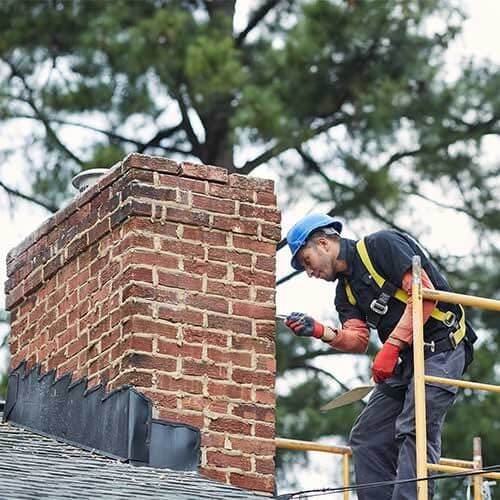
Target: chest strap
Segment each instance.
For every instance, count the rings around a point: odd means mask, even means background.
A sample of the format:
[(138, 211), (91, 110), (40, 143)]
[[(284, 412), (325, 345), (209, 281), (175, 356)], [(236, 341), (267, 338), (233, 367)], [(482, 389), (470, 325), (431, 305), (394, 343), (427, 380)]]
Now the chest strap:
[[(388, 304), (391, 296), (405, 304), (407, 303), (409, 297), (407, 293), (386, 280), (376, 271), (369, 256), (364, 238), (362, 238), (356, 244), (356, 248), (363, 264), (370, 274), (375, 282), (381, 290), (381, 295), (370, 304), (370, 308), (379, 318), (388, 312)], [(466, 333), (465, 318), (465, 312), (460, 304), (461, 316), (460, 321), (452, 310), (444, 312), (435, 307), (430, 316), (443, 323), (453, 331), (450, 334), (449, 339), (452, 344), (453, 348), (463, 339)], [(350, 295), (355, 299), (349, 284), (346, 281), (346, 290), (348, 298), (352, 305), (347, 288), (349, 286)], [(371, 321), (372, 324), (376, 322)]]

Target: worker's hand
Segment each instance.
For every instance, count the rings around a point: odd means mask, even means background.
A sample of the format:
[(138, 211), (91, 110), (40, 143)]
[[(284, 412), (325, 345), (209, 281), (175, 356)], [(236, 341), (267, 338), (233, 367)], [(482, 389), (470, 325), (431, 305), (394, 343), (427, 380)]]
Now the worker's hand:
[(303, 337), (312, 337), (319, 338), (323, 337), (324, 331), (324, 326), (320, 323), (316, 321), (311, 317), (299, 312), (292, 312), (287, 318), (285, 322), (286, 325), (293, 330), (296, 335)]
[(373, 378), (376, 383), (380, 383), (389, 378), (393, 375), (398, 362), (400, 348), (392, 343), (385, 342), (382, 348), (375, 357), (372, 368), (372, 372)]

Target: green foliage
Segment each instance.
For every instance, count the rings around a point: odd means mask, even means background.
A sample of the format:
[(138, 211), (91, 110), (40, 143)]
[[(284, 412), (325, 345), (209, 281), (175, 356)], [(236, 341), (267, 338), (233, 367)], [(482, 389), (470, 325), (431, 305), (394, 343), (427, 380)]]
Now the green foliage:
[[(2, 0), (0, 8), (0, 126), (22, 124), (23, 150), (32, 181), (30, 197), (47, 204), (61, 204), (67, 197), (70, 177), (85, 168), (110, 166), (131, 150), (183, 159), (193, 159), (235, 170), (235, 150), (246, 175), (263, 164), (277, 172), (286, 191), (288, 205), (309, 196), (344, 218), (397, 227), (419, 235), (434, 222), (412, 213), (412, 200), (424, 198), (437, 205), (447, 204), (469, 217), (481, 243), (475, 255), (459, 260), (439, 250), (433, 255), (448, 275), (454, 290), (494, 297), (500, 285), (498, 238), (500, 223), (498, 195), (498, 166), (483, 162), (485, 144), (500, 133), (500, 72), (494, 64), (463, 60), (452, 78), (444, 69), (446, 50), (454, 42), (464, 19), (458, 0), (386, 0), (382, 2), (330, 0), (290, 0), (279, 2), (256, 1), (248, 19), (248, 30), (234, 33), (234, 2), (191, 0), (29, 0)], [(306, 341), (299, 341), (280, 329), (278, 336), (278, 376), (291, 378), (290, 393), (278, 395), (278, 435), (312, 440), (329, 434), (345, 438), (359, 406), (321, 416), (316, 409), (341, 390), (328, 371), (318, 371), (317, 362), (333, 355)], [(450, 416), (444, 442), (447, 455), (470, 457), (471, 436), (476, 432), (484, 436), (486, 464), (491, 464), (500, 453), (500, 444), (494, 432), (487, 433), (486, 417), (492, 417), (497, 398), (463, 393)], [(469, 377), (491, 383), (498, 381), (498, 334), (492, 314), (469, 313), (487, 340), (479, 350)], [(282, 468), (305, 458), (297, 453), (279, 453)], [(18, 148), (0, 151), (4, 164)]]

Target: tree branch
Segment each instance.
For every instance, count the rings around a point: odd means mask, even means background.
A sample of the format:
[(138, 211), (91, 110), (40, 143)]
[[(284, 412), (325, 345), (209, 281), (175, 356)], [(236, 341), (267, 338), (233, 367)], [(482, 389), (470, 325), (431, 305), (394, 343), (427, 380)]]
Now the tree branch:
[(249, 21), (245, 29), (238, 34), (235, 40), (235, 46), (240, 47), (248, 35), (271, 10), (278, 4), (280, 0), (268, 0), (268, 1), (255, 10), (250, 17)]
[(181, 112), (182, 120), (181, 124), (184, 131), (185, 131), (189, 141), (191, 143), (192, 149), (196, 156), (200, 157), (200, 152), (201, 146), (192, 126), (191, 122), (189, 118), (187, 105), (185, 101), (181, 91), (174, 93), (174, 96), (178, 103)]
[(33, 91), (27, 82), (24, 76), (20, 73), (12, 62), (7, 59), (3, 58), (1, 59), (8, 65), (11, 70), (11, 78), (16, 77), (21, 81), (29, 97), (24, 100), (31, 108), (44, 126), (49, 137), (52, 139), (59, 149), (81, 166), (85, 163), (79, 158), (62, 143), (55, 132), (50, 125), (48, 118), (45, 115), (38, 107), (35, 102), (33, 96)]
[(33, 203), (38, 205), (44, 208), (49, 212), (54, 213), (58, 211), (59, 207), (50, 204), (38, 199), (34, 197), (21, 192), (6, 185), (0, 180), (0, 187), (6, 191), (9, 194)]

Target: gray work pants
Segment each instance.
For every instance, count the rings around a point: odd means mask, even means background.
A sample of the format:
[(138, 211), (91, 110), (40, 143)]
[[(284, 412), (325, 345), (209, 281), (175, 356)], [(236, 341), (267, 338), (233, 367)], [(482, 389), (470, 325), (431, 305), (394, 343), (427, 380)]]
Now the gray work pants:
[[(410, 358), (400, 364), (395, 375), (386, 381), (388, 385), (401, 390), (405, 400), (397, 400), (386, 395), (377, 387), (373, 392), (367, 405), (356, 421), (351, 432), (350, 443), (353, 450), (353, 454), (357, 484), (407, 479), (416, 477), (414, 404), (413, 360)], [(455, 401), (457, 391), (456, 387), (437, 384), (426, 384), (427, 456), (428, 463), (438, 463), (441, 451), (441, 431), (446, 413)], [(457, 349), (435, 354), (425, 360), (425, 374), (451, 378), (461, 379), (465, 360), (464, 346), (460, 344)], [(358, 500), (416, 500), (416, 483), (410, 483), (377, 487), (358, 491)], [(429, 499), (433, 497), (433, 483), (429, 482)]]

